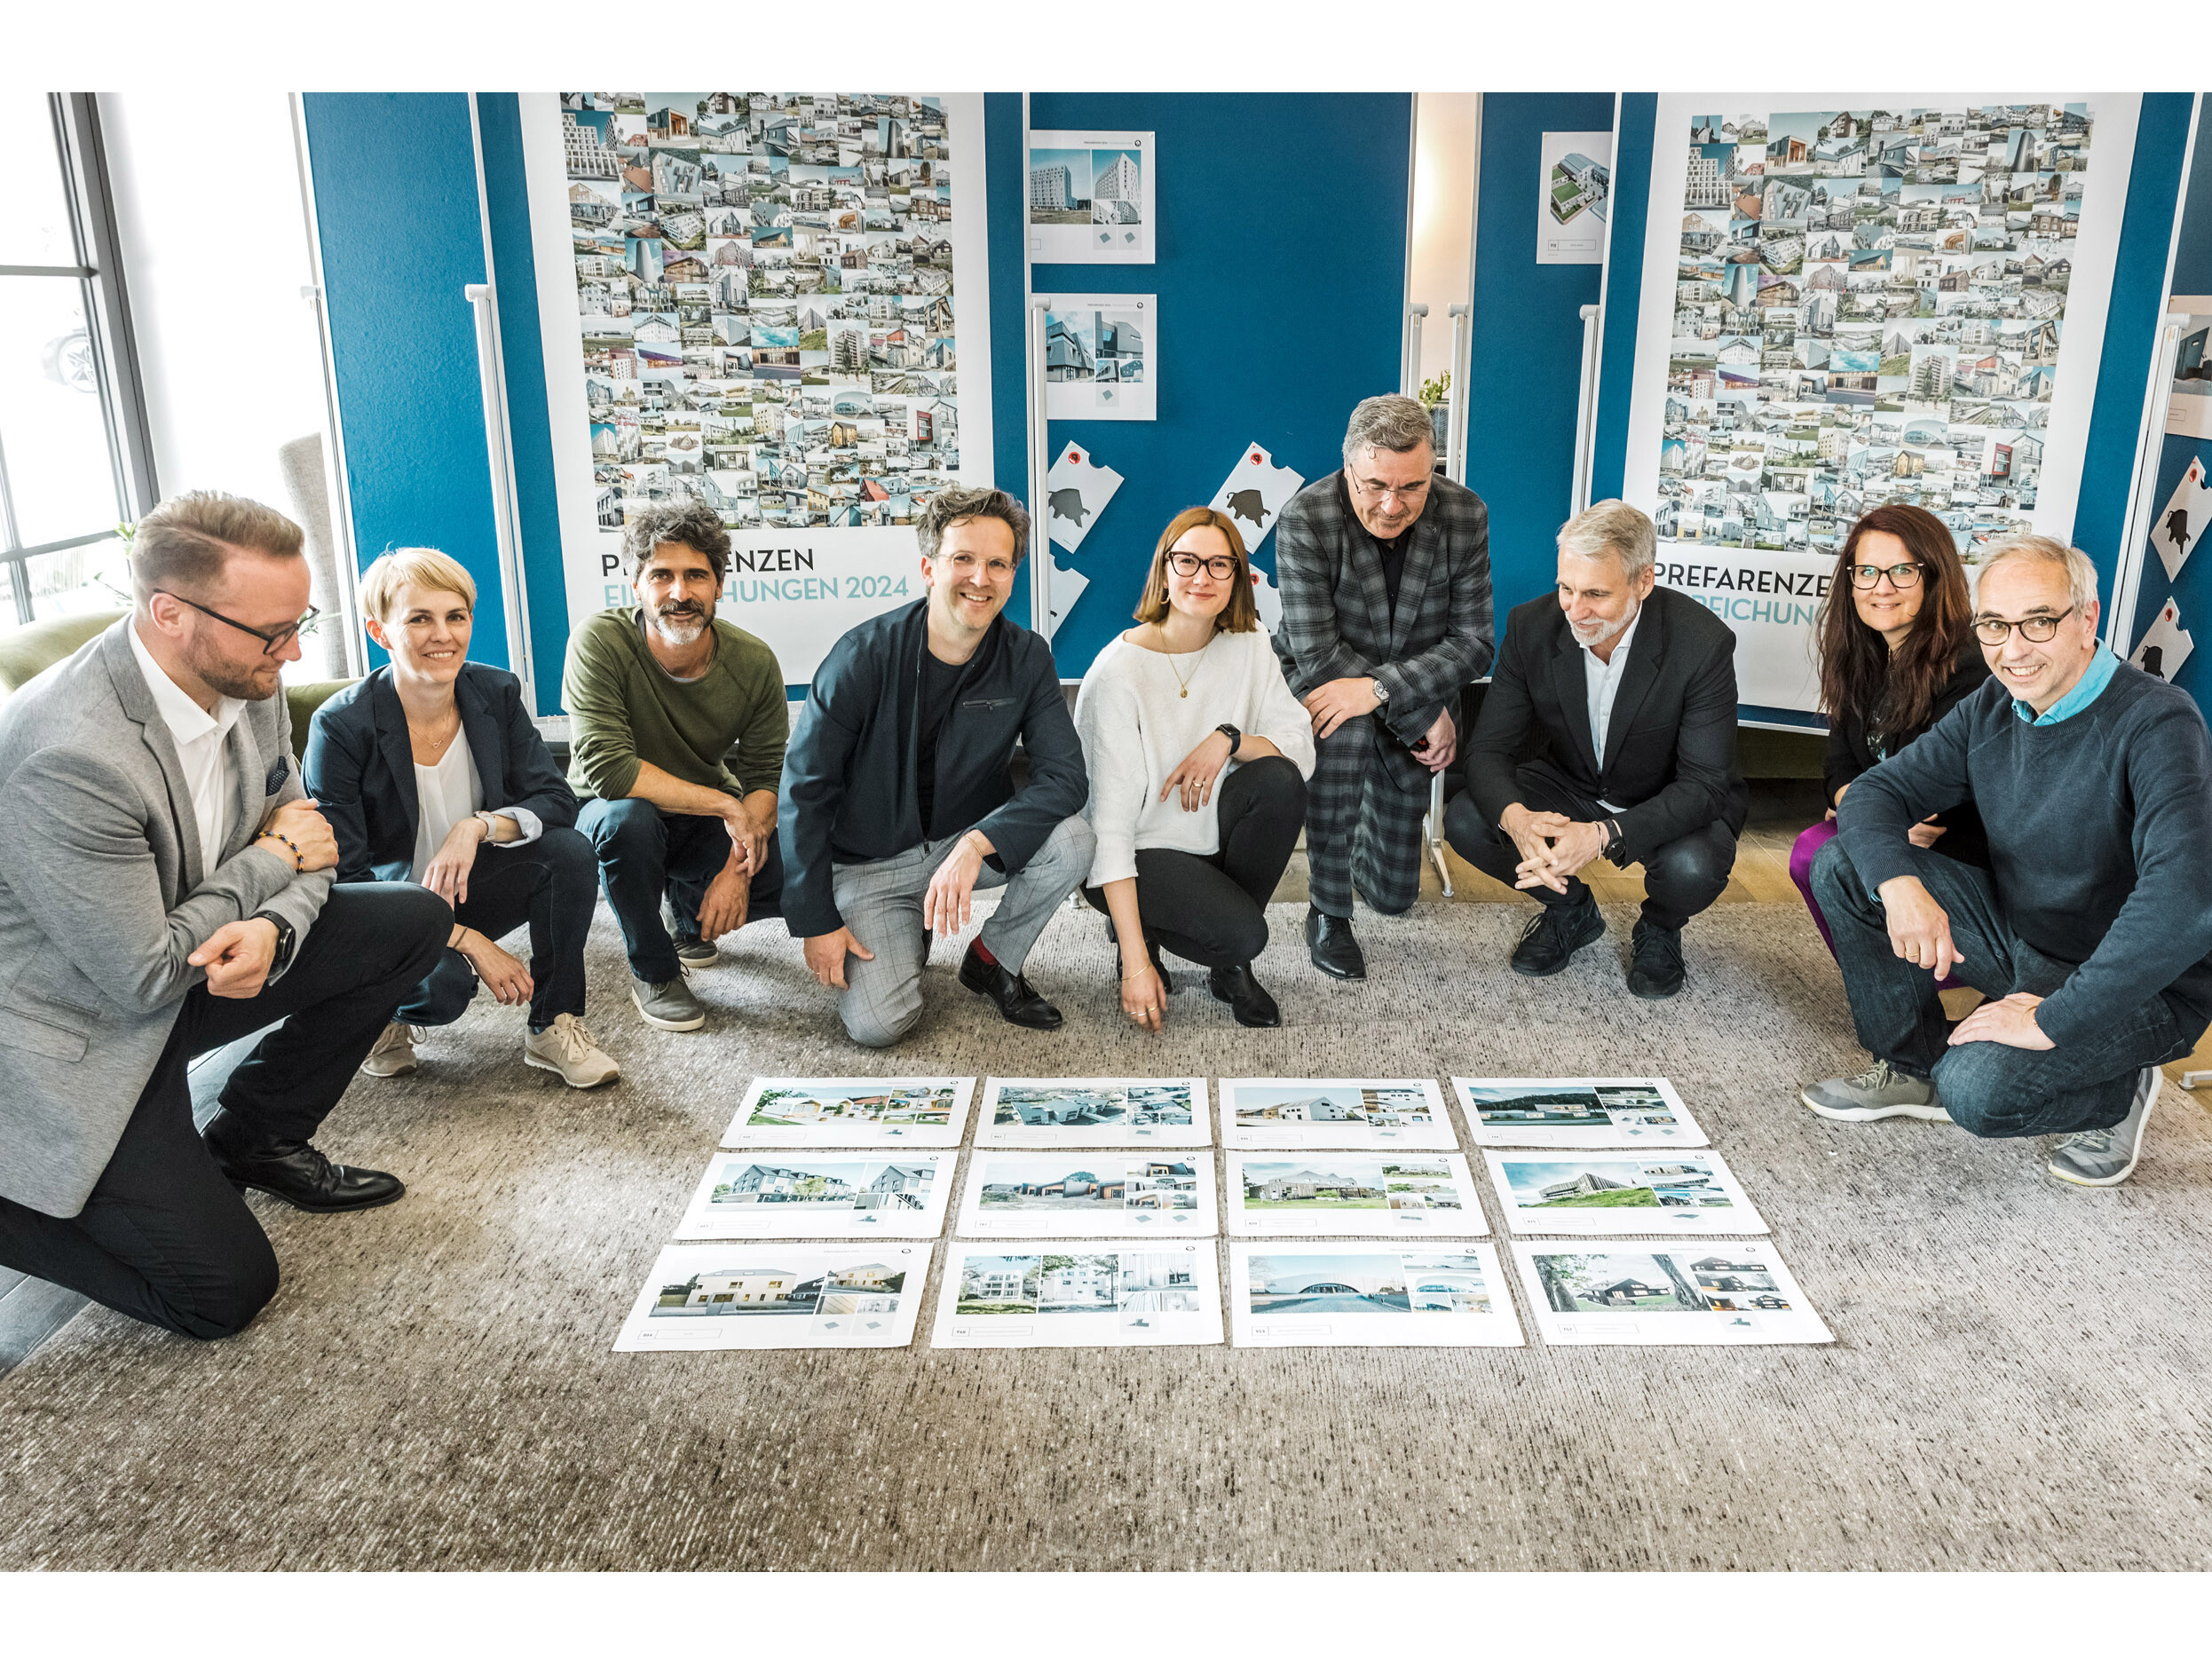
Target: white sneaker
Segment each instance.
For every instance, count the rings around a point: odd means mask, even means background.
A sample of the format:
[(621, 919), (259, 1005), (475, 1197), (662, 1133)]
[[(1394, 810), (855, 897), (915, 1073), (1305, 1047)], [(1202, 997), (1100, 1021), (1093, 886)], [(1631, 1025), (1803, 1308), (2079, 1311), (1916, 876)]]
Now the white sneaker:
[(524, 1047), (525, 1064), (558, 1072), (571, 1087), (590, 1088), (620, 1077), (619, 1066), (597, 1045), (582, 1021), (573, 1015), (562, 1014), (543, 1031), (527, 1035)]
[(362, 1074), (375, 1077), (391, 1077), (415, 1070), (419, 1065), (414, 1045), (425, 1036), (424, 1028), (391, 1023), (386, 1026), (359, 1068)]

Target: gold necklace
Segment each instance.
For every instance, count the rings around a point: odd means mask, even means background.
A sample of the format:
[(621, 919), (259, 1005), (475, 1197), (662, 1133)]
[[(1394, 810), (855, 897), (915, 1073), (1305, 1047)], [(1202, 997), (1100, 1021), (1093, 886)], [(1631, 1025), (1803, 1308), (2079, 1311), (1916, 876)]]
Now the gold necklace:
[[(1168, 660), (1171, 669), (1179, 682), (1180, 690), (1179, 696), (1183, 699), (1188, 699), (1189, 677), (1194, 677), (1197, 668), (1202, 663), (1194, 663), (1191, 676), (1186, 677), (1175, 665), (1175, 653), (1163, 652), (1162, 653)], [(1202, 660), (1218, 634), (1218, 630), (1207, 642), (1196, 655)]]

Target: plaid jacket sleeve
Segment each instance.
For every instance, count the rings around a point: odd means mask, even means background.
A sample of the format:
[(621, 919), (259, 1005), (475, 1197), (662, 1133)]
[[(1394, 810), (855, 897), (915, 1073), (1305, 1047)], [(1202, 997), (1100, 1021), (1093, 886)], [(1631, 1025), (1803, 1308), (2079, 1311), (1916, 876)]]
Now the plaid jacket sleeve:
[[(1334, 474), (1302, 488), (1285, 506), (1276, 525), (1276, 577), (1283, 608), (1276, 642), (1291, 689), (1300, 697), (1331, 680), (1370, 675), (1372, 661), (1354, 641), (1379, 644), (1387, 638), (1388, 604), (1378, 574), (1371, 596), (1347, 567), (1346, 544), (1349, 518)], [(1380, 637), (1368, 632), (1371, 616), (1379, 611), (1384, 621)], [(1347, 598), (1355, 601), (1347, 616)], [(1348, 582), (1358, 591), (1345, 593)]]

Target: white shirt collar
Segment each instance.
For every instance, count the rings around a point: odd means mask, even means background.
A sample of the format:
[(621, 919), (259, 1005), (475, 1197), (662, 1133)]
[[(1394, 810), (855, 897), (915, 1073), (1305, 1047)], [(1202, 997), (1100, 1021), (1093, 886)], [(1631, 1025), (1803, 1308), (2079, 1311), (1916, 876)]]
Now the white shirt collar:
[(212, 716), (185, 691), (159, 664), (141, 638), (134, 620), (126, 627), (130, 644), (157, 707), (179, 748), (215, 733), (225, 739), (246, 706), (244, 699), (221, 696)]

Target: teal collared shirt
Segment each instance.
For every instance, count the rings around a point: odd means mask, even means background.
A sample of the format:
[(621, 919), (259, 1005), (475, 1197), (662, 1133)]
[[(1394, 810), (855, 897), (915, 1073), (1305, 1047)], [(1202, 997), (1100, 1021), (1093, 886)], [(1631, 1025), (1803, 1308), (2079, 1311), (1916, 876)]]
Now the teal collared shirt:
[(2083, 710), (2102, 693), (2121, 665), (2121, 660), (2108, 649), (2100, 649), (2076, 684), (2042, 715), (2037, 716), (2030, 704), (2013, 699), (2014, 711), (2019, 719), (2037, 726), (2048, 726), (2061, 723)]

